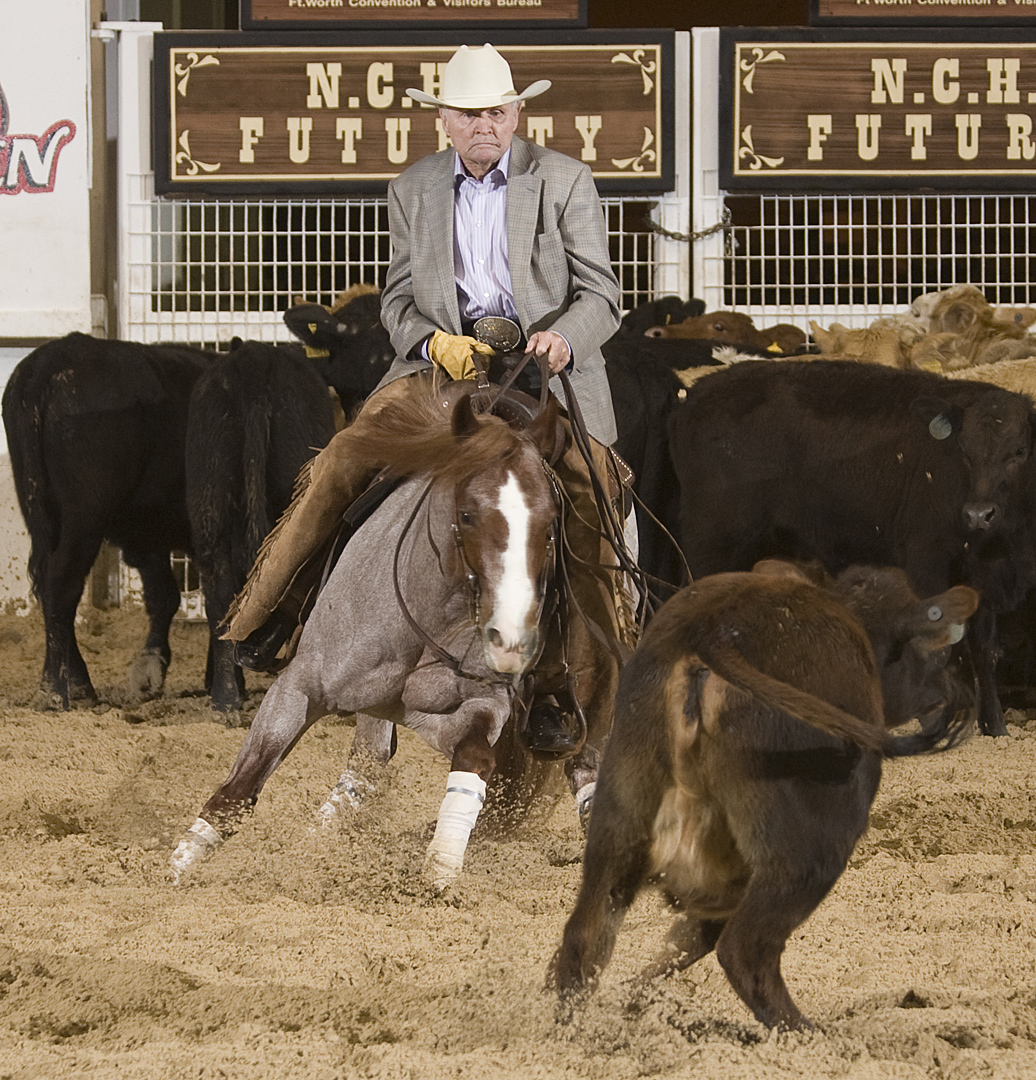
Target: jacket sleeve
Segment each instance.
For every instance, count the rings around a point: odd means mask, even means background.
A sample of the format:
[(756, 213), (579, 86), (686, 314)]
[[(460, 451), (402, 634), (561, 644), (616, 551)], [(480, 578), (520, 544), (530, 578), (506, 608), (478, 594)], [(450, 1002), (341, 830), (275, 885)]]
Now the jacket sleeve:
[(411, 254), (411, 223), (407, 212), (412, 208), (405, 206), (394, 181), (389, 184), (387, 198), (390, 235), (392, 239), (392, 252), (381, 302), (381, 318), (398, 357), (416, 359), (415, 349), (439, 327), (420, 312), (415, 301)]
[(570, 343), (576, 368), (616, 332), (621, 320), (620, 287), (612, 268), (603, 208), (589, 169), (583, 166), (578, 172), (557, 222), (568, 264), (570, 284), (568, 306), (548, 328), (560, 334)]

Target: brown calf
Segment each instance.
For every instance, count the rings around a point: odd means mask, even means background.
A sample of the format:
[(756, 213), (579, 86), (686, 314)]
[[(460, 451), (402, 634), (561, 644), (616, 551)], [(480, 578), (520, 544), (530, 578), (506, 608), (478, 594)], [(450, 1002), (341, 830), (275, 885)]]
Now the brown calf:
[[(753, 573), (717, 574), (683, 589), (659, 611), (621, 676), (613, 732), (602, 763), (588, 831), (581, 890), (548, 977), (568, 1006), (576, 993), (591, 988), (610, 957), (625, 912), (645, 883), (660, 886), (678, 913), (664, 950), (642, 973), (636, 984), (686, 968), (713, 949), (733, 987), (761, 1023), (774, 1027), (811, 1027), (791, 999), (779, 963), (789, 935), (811, 915), (840, 876), (866, 824), (880, 776), (882, 755), (915, 753), (954, 742), (962, 731), (948, 720), (957, 705), (945, 676), (946, 647), (958, 639), (979, 598), (965, 586), (919, 601), (901, 571), (852, 568), (827, 587), (820, 587), (791, 565), (768, 560)], [(922, 735), (894, 738), (885, 729), (915, 715), (922, 719)]]
[(756, 327), (751, 317), (741, 312), (731, 311), (714, 311), (662, 326), (654, 326), (645, 331), (645, 336), (658, 338), (679, 339), (704, 339), (715, 340), (780, 355), (794, 353), (808, 342), (804, 331), (791, 324), (777, 324), (761, 330)]

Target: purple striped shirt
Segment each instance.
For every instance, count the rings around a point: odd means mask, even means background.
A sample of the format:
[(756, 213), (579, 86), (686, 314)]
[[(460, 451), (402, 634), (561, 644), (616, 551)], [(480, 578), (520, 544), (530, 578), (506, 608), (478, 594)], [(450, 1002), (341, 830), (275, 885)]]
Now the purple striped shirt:
[(508, 262), (506, 222), (507, 172), (510, 153), (510, 148), (480, 183), (467, 173), (458, 154), (455, 158), (454, 262), (461, 318), (471, 322), (485, 315), (503, 316), (517, 320)]

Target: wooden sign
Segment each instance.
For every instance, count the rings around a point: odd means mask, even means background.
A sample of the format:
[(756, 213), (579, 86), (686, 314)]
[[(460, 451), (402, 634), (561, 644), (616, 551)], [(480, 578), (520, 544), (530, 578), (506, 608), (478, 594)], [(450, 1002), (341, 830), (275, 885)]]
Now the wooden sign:
[(810, 0), (810, 25), (902, 26), (923, 25), (931, 26), (1023, 25), (1036, 26), (1036, 5), (1030, 0)]
[(584, 27), (587, 23), (587, 0), (240, 0), (240, 26), (244, 30), (297, 29), (346, 29), (355, 27), (409, 29), (418, 27), (469, 28), (484, 26), (530, 29), (554, 26)]
[(987, 31), (953, 36), (889, 33), (752, 30), (733, 28), (721, 31), (720, 185), (727, 190), (834, 190), (855, 188), (1032, 190), (1036, 182), (1036, 42), (1018, 42), (1017, 36)]
[[(159, 33), (154, 37), (155, 186), (161, 193), (329, 193), (384, 190), (389, 180), (422, 157), (448, 146), (436, 108), (416, 103), (404, 93), (409, 86), (436, 94), (444, 66), (461, 43), (481, 44), (484, 36), (420, 35), (420, 44), (411, 44), (398, 33), (375, 35), (281, 35), (263, 34)], [(546, 76), (553, 82), (549, 90), (525, 103), (517, 134), (588, 163), (601, 190), (671, 190), (673, 186), (673, 32), (664, 31), (573, 31), (539, 43), (519, 35), (493, 34), (493, 44), (509, 62), (517, 91)]]

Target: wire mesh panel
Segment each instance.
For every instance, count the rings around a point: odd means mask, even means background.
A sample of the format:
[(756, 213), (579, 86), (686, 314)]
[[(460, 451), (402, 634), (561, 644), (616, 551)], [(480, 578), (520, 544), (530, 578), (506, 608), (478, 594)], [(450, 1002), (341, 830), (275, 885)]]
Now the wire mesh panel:
[[(299, 298), (328, 305), (339, 292), (360, 281), (383, 286), (390, 257), (386, 200), (382, 198), (164, 201), (150, 196), (139, 203), (130, 217), (136, 228), (131, 249), (136, 256), (130, 267), (131, 293), (121, 335), (137, 342), (174, 341), (225, 347), (234, 336), (276, 341), (289, 339), (281, 314)], [(623, 304), (627, 309), (655, 297), (662, 245), (653, 227), (660, 200), (640, 198), (603, 199), (613, 266), (622, 286)], [(667, 259), (686, 262), (686, 253), (669, 253)]]
[[(143, 196), (130, 207), (127, 278), (130, 291), (120, 317), (120, 336), (140, 342), (175, 342), (225, 349), (234, 336), (276, 342), (290, 339), (282, 313), (299, 299), (329, 305), (340, 292), (360, 281), (383, 286), (390, 256), (386, 199), (377, 197), (338, 199), (161, 200), (152, 195), (150, 175), (134, 178)], [(672, 217), (674, 200), (640, 198), (603, 199), (612, 262), (621, 286), (625, 309), (656, 297), (656, 282), (688, 282), (687, 249), (663, 240), (652, 227), (664, 211)], [(173, 566), (184, 589), (181, 610), (190, 618), (204, 618), (204, 607), (196, 575), (188, 557), (177, 552)], [(139, 577), (127, 571), (123, 595), (139, 597)]]
[(794, 322), (806, 328), (809, 319), (864, 326), (877, 317), (905, 309), (920, 294), (966, 283), (980, 288), (992, 304), (1024, 305), (1032, 302), (1036, 254), (1036, 195), (877, 195), (873, 194), (733, 196), (723, 195), (725, 243), (715, 249), (707, 276), (717, 283), (722, 307), (743, 310), (757, 320)]

